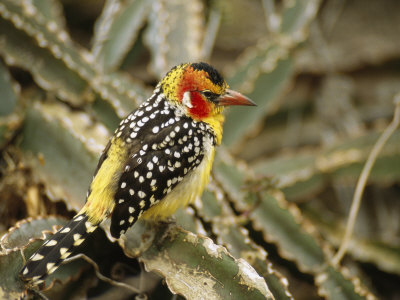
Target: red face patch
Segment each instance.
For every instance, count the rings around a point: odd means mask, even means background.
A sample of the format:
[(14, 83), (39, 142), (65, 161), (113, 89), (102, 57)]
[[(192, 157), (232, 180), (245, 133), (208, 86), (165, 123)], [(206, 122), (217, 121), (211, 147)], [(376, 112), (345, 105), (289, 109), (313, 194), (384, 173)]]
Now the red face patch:
[(213, 85), (207, 76), (208, 76), (206, 72), (201, 70), (193, 70), (192, 68), (188, 67), (184, 74), (180, 84), (177, 90), (177, 96), (180, 102), (182, 101), (184, 93), (190, 91), (191, 103), (193, 107), (189, 109), (189, 113), (196, 119), (200, 119), (208, 117), (212, 111), (212, 104), (203, 97), (200, 91), (207, 90), (212, 90), (214, 89)]
[(206, 100), (204, 98), (199, 92), (191, 92), (191, 102), (193, 107), (189, 109), (190, 114), (195, 118), (201, 119), (209, 116), (212, 109), (211, 104)]

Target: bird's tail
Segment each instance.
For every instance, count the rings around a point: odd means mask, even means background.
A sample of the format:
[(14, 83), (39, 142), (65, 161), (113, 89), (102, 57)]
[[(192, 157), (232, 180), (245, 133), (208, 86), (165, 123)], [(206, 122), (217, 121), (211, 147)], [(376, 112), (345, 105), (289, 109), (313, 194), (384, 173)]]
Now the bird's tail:
[(88, 216), (84, 214), (78, 214), (66, 225), (58, 231), (48, 240), (32, 255), (23, 268), (20, 273), (23, 280), (34, 284), (38, 284), (42, 283), (46, 276), (50, 274), (56, 270), (63, 260), (70, 256), (74, 248), (80, 245), (90, 233), (96, 230), (99, 224), (93, 224), (88, 220)]

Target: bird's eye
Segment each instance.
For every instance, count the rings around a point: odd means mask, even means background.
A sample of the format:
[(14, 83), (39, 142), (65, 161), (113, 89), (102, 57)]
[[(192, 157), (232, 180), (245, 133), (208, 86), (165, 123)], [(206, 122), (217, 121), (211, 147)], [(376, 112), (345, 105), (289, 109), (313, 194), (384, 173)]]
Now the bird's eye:
[(210, 97), (214, 94), (210, 91), (208, 90), (206, 90), (202, 92), (204, 96), (209, 97)]
[(208, 90), (204, 90), (203, 92), (202, 90), (202, 94), (209, 100), (213, 102), (215, 102), (219, 95)]

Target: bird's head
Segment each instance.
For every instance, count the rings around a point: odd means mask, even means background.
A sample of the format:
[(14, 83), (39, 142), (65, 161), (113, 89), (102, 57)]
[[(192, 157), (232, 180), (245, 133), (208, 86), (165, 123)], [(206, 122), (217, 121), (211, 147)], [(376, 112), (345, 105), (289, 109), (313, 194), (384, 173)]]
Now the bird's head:
[(203, 62), (199, 63), (191, 63), (178, 65), (168, 72), (165, 77), (161, 80), (160, 85), (166, 97), (170, 100), (176, 103), (184, 110), (185, 114), (197, 120), (202, 120), (220, 115), (224, 107), (232, 105), (256, 105), (252, 101), (238, 92), (230, 90), (227, 84), (218, 71), (208, 64)]

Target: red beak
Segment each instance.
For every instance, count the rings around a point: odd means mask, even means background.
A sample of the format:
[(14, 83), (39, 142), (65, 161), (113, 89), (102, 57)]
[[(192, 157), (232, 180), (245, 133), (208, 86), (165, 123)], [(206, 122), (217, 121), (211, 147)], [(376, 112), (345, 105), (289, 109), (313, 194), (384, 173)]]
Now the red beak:
[(218, 99), (218, 105), (225, 106), (237, 105), (252, 106), (256, 106), (256, 104), (251, 100), (245, 96), (238, 92), (228, 89), (227, 89), (225, 94), (220, 96)]

